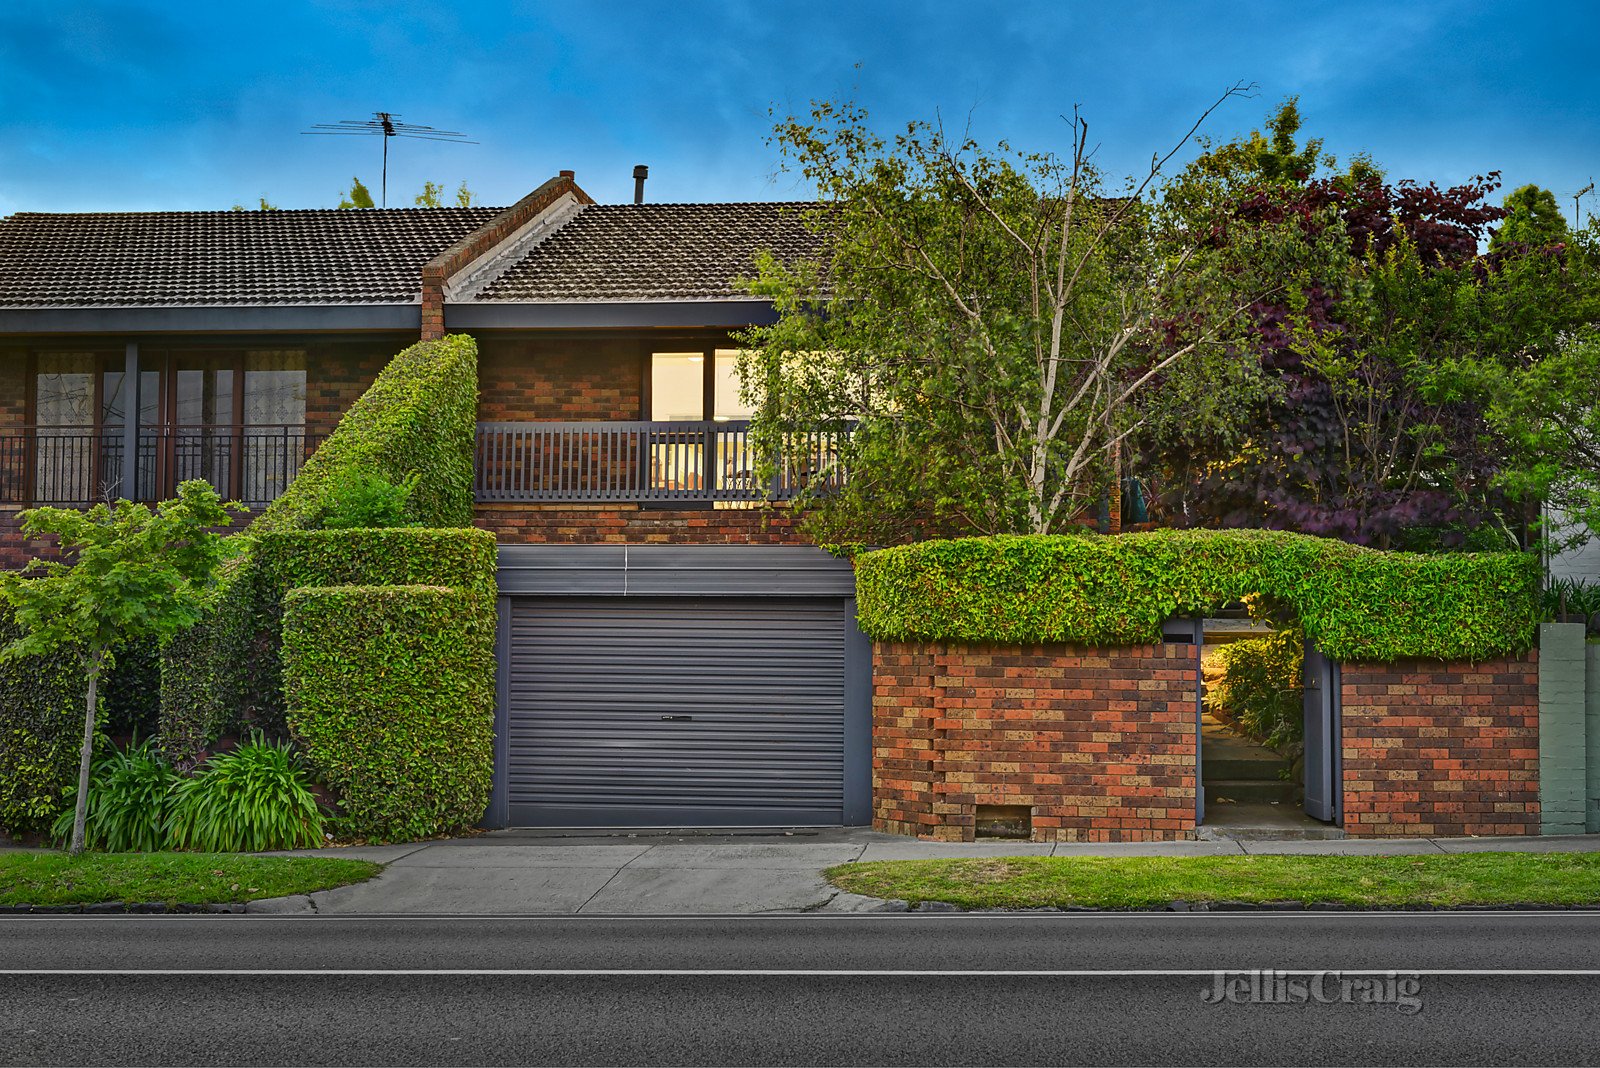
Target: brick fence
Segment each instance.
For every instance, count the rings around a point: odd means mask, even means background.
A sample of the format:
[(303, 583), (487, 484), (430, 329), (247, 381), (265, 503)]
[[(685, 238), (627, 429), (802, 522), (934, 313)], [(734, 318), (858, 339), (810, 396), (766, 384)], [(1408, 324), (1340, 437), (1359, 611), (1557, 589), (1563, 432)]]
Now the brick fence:
[(874, 828), (885, 831), (951, 841), (972, 840), (978, 805), (1025, 806), (1031, 809), (1031, 837), (1037, 841), (1132, 841), (1187, 838), (1195, 825), (1195, 654), (1192, 645), (1168, 645), (1102, 650), (1062, 645), (1026, 646), (878, 643), (874, 652), (873, 723)]
[(1539, 706), (1537, 654), (1480, 663), (1417, 661), (1375, 664), (1349, 663), (1342, 665), (1344, 828), (1349, 836), (1537, 835), (1540, 831)]

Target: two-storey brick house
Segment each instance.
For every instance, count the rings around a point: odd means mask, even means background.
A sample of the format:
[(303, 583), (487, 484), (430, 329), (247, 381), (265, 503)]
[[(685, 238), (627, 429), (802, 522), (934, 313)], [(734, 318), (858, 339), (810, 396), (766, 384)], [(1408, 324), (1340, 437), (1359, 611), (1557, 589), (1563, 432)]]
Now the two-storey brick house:
[(16, 513), (34, 504), (79, 505), (110, 497), (160, 500), (182, 479), (206, 478), (225, 495), (258, 506), (272, 500), (391, 355), (420, 337), (469, 332), (481, 347), (476, 521), (501, 541), (501, 715), (497, 802), (503, 819), (522, 824), (865, 823), (870, 796), (870, 649), (853, 624), (851, 570), (797, 537), (781, 497), (825, 464), (826, 441), (786, 459), (776, 484), (759, 484), (735, 377), (733, 330), (772, 319), (772, 307), (739, 288), (759, 249), (796, 257), (817, 247), (793, 204), (597, 205), (565, 171), (510, 208), (23, 214), (0, 220), (0, 565), (16, 567), (29, 556), (16, 533)]

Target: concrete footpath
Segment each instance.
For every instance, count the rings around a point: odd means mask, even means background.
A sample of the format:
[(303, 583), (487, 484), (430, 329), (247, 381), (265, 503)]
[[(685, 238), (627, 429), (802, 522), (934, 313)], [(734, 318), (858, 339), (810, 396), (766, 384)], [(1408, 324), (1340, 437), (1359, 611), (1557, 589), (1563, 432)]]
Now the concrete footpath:
[(388, 865), (381, 875), (365, 883), (311, 895), (253, 903), (247, 911), (340, 914), (610, 915), (745, 914), (809, 911), (853, 912), (881, 910), (884, 902), (839, 892), (820, 875), (824, 868), (859, 861), (1018, 856), (1213, 856), (1259, 854), (1378, 855), (1465, 853), (1493, 851), (1554, 852), (1600, 851), (1600, 836), (1302, 841), (1200, 841), (1114, 844), (1010, 842), (948, 843), (919, 841), (857, 828), (788, 831), (758, 830), (708, 832), (500, 831), (469, 838), (389, 846), (336, 848), (314, 852), (375, 860)]

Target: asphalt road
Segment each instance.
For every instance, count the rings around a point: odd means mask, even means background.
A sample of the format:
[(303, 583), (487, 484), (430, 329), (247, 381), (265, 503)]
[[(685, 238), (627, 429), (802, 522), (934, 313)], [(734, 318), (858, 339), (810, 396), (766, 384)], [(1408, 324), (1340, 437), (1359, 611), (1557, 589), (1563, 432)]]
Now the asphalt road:
[[(557, 1064), (1454, 1063), (1591, 1063), (1600, 1058), (1593, 1025), (1600, 1002), (1600, 913), (893, 915), (684, 918), (0, 917), (0, 1064)], [(1292, 974), (1250, 982), (1256, 969), (1339, 975)], [(1307, 994), (1297, 1003), (1260, 1003), (1290, 997), (1295, 983)], [(1214, 1003), (1218, 969), (1227, 974), (1221, 1003)]]

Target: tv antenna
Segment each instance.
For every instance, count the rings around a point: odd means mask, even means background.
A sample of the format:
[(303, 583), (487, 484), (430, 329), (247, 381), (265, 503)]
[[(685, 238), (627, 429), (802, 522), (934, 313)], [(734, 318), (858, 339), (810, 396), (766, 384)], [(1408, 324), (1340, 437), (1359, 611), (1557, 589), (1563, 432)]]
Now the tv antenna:
[(331, 124), (313, 124), (313, 128), (301, 133), (305, 135), (381, 136), (383, 146), (381, 182), (380, 186), (381, 206), (386, 207), (387, 156), (389, 138), (398, 137), (471, 144), (479, 143), (468, 139), (462, 132), (442, 130), (430, 126), (404, 123), (398, 114), (378, 111), (369, 120), (344, 120)]
[(1592, 179), (1586, 186), (1576, 192), (1573, 197), (1574, 201), (1574, 229), (1581, 227), (1580, 214), (1580, 202), (1583, 197), (1594, 192), (1595, 188), (1595, 184)]

